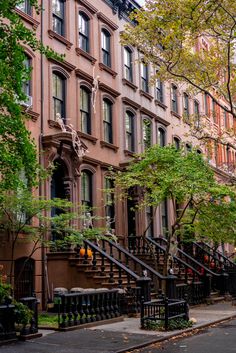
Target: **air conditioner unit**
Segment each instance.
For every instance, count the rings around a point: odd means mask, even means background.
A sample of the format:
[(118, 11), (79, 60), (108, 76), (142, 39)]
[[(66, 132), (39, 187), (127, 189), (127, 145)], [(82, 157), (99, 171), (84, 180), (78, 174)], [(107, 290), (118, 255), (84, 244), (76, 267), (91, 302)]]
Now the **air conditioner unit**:
[(20, 101), (20, 103), (23, 107), (24, 106), (28, 108), (32, 106), (32, 96), (27, 95), (25, 100), (24, 101)]

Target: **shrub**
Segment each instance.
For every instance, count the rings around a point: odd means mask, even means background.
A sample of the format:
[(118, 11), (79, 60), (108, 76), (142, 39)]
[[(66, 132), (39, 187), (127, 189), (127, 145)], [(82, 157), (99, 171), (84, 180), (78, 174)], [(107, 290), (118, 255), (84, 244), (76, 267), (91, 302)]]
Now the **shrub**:
[[(178, 318), (174, 319), (170, 319), (168, 322), (168, 331), (178, 330), (183, 329), (189, 328), (193, 326), (193, 322), (190, 320), (186, 320), (182, 318)], [(162, 331), (165, 330), (165, 325), (164, 321), (154, 321), (150, 320), (146, 322), (145, 327), (146, 330), (158, 330)]]

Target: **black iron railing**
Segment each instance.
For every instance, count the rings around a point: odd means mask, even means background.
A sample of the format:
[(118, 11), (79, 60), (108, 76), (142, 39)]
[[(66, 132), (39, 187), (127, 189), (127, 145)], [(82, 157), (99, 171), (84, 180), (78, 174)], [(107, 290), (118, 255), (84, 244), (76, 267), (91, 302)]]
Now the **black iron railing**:
[(165, 330), (167, 330), (169, 325), (169, 320), (173, 319), (182, 318), (189, 321), (189, 313), (187, 301), (183, 300), (173, 299), (163, 298), (165, 299), (160, 299), (150, 302), (141, 302), (141, 328), (143, 329), (147, 328), (149, 321), (153, 321), (157, 322), (159, 321), (163, 321)]
[(87, 292), (79, 293), (59, 294), (58, 297), (59, 301), (56, 301), (59, 303), (58, 308), (58, 324), (59, 328), (64, 329), (73, 326), (78, 326), (84, 324), (113, 318), (121, 316), (119, 301), (118, 292), (117, 290), (102, 290), (100, 291)]
[(39, 302), (36, 297), (23, 297), (25, 298), (21, 298), (20, 301), (22, 303), (30, 309), (32, 313), (32, 317), (29, 323), (28, 324), (24, 324), (21, 330), (21, 335), (29, 335), (34, 334), (38, 332), (38, 306)]
[(164, 283), (167, 279), (168, 278), (164, 276), (157, 271), (152, 267), (150, 266), (130, 252), (118, 244), (112, 241), (108, 240), (104, 240), (102, 241), (103, 245), (103, 249), (107, 249), (108, 247), (109, 254), (111, 257), (115, 257), (119, 262), (124, 264), (126, 267), (130, 268), (137, 274), (141, 277), (145, 275), (151, 279), (153, 288), (157, 291), (161, 288), (163, 287), (163, 281)]
[(15, 322), (15, 306), (11, 304), (3, 304), (5, 305), (0, 305), (0, 341), (2, 341), (16, 339)]

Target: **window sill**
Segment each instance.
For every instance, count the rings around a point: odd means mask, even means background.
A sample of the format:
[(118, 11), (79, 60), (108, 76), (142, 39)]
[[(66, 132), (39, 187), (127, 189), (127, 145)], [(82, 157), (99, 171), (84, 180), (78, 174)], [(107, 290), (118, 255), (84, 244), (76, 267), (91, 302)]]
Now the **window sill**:
[(152, 101), (153, 100), (153, 96), (152, 96), (148, 93), (142, 90), (139, 90), (141, 96), (143, 96), (149, 100)]
[(38, 27), (40, 23), (36, 20), (30, 15), (24, 12), (19, 9), (16, 8), (15, 11), (21, 18), (30, 24), (31, 24), (34, 29), (38, 29), (36, 28)]
[(135, 91), (137, 91), (138, 87), (135, 85), (130, 81), (124, 78), (122, 80), (123, 85), (126, 85), (133, 89)]
[(67, 49), (70, 49), (71, 48), (73, 44), (70, 42), (64, 37), (60, 35), (52, 30), (48, 30), (48, 33), (50, 38), (54, 38), (61, 42), (61, 43), (65, 44)]
[(102, 148), (105, 147), (109, 148), (115, 151), (116, 152), (118, 151), (119, 147), (105, 141), (100, 141), (100, 144)]
[(40, 114), (30, 109), (31, 110), (26, 110), (25, 108), (24, 112), (28, 117), (29, 115), (29, 119), (35, 122), (38, 120)]
[(78, 131), (79, 138), (80, 137), (90, 141), (95, 145), (97, 141), (97, 138), (89, 134), (81, 132), (82, 131)]
[(125, 156), (132, 157), (136, 156), (135, 155), (135, 152), (133, 152), (129, 150), (124, 150), (124, 152)]
[(78, 56), (82, 56), (90, 61), (93, 66), (97, 60), (98, 59), (96, 59), (87, 52), (83, 50), (82, 49), (77, 47), (78, 48), (75, 48), (76, 53)]
[(156, 99), (155, 100), (155, 104), (166, 110), (167, 108), (167, 106), (162, 102)]
[(171, 115), (172, 115), (180, 119), (181, 119), (181, 115), (176, 112), (171, 110)]
[(100, 70), (103, 70), (107, 72), (113, 76), (114, 79), (117, 75), (117, 72), (116, 72), (106, 65), (102, 63), (99, 63), (99, 66)]

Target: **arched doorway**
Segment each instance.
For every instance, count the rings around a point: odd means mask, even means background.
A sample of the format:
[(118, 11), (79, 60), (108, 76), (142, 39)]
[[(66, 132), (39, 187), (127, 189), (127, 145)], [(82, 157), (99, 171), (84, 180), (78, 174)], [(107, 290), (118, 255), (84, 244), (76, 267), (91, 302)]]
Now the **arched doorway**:
[(35, 274), (35, 260), (30, 258), (24, 257), (18, 258), (20, 259), (15, 260), (14, 275), (14, 291), (15, 299), (19, 299), (23, 297), (25, 297), (32, 296), (34, 292), (35, 286), (35, 282), (34, 278)]

